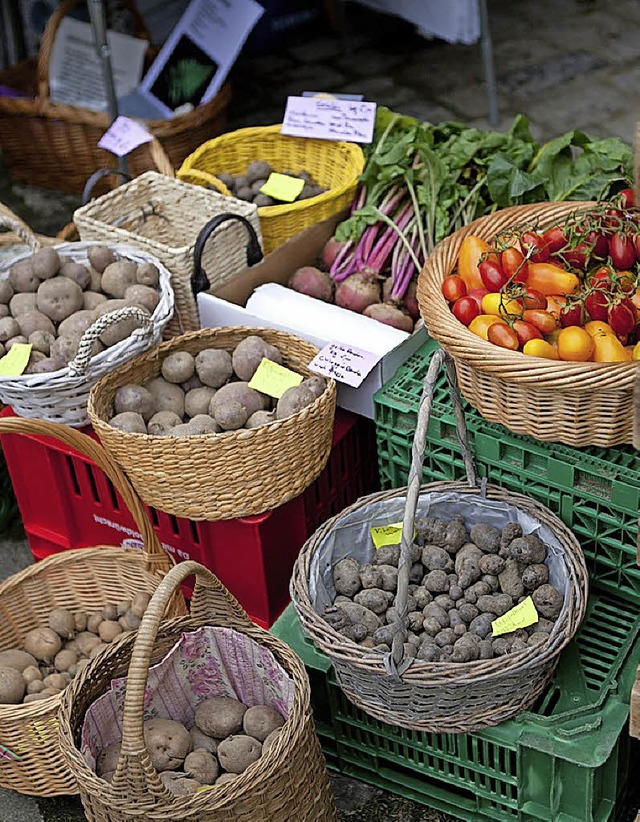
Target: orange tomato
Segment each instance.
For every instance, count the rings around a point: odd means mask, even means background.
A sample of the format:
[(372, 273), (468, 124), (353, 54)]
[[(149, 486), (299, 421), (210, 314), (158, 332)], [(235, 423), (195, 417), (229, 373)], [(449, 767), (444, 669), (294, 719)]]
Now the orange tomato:
[(510, 350), (516, 351), (519, 347), (519, 340), (515, 331), (505, 323), (494, 323), (488, 328), (487, 337), (488, 341), (500, 347)]
[(494, 315), (480, 314), (472, 320), (468, 327), (471, 332), (488, 341), (488, 330), (493, 324), (498, 323), (506, 324), (504, 320)]
[(548, 313), (552, 314), (557, 321), (559, 321), (561, 313), (567, 302), (567, 297), (560, 295), (551, 295), (547, 297), (547, 302), (546, 309)]
[(617, 338), (613, 334), (603, 333), (598, 333), (593, 335), (594, 348), (593, 361), (602, 363), (623, 362), (631, 361), (631, 355)]
[(561, 360), (584, 362), (589, 361), (594, 353), (595, 345), (593, 339), (585, 329), (575, 326), (570, 326), (560, 330), (557, 339), (557, 348), (558, 354)]
[(558, 266), (551, 263), (529, 263), (528, 268), (528, 275), (526, 283), (528, 287), (535, 289), (547, 296), (558, 295), (562, 295), (566, 296), (575, 292), (579, 285), (580, 281), (576, 275)]
[(558, 354), (554, 346), (545, 340), (541, 339), (533, 339), (526, 342), (522, 350), (524, 354), (531, 356), (556, 360), (559, 359)]
[(482, 299), (482, 313), (503, 317), (521, 317), (523, 312), (523, 308), (519, 301), (511, 299), (504, 294), (491, 292), (493, 293), (486, 293)]
[(465, 237), (462, 243), (459, 251), (457, 264), (458, 266), (457, 274), (464, 281), (468, 291), (471, 289), (477, 289), (485, 287), (479, 272), (478, 267), (483, 254), (488, 254), (491, 250), (489, 245), (482, 239), (474, 235), (470, 234)]
[(606, 334), (615, 336), (614, 332), (610, 325), (602, 321), (589, 321), (584, 326), (584, 328), (591, 337), (599, 334)]
[(525, 283), (528, 275), (528, 264), (526, 259), (520, 250), (514, 247), (509, 247), (502, 251), (500, 258), (501, 265), (504, 273), (512, 282)]
[(640, 289), (637, 289), (634, 294), (630, 297), (631, 301), (639, 312), (640, 310)]

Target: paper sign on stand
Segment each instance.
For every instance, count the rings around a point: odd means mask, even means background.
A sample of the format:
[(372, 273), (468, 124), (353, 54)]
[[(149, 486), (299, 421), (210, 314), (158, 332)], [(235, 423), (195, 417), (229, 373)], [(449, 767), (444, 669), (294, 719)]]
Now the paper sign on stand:
[(371, 143), (373, 138), (377, 103), (336, 99), (326, 99), (322, 97), (295, 97), (288, 97), (281, 131), (283, 135), (321, 139), (350, 141), (360, 143)]
[(0, 358), (0, 376), (19, 376), (23, 374), (28, 364), (31, 355), (32, 345), (28, 343), (16, 343), (11, 348), (7, 354)]
[(248, 384), (248, 387), (272, 397), (278, 399), (290, 388), (300, 385), (303, 380), (303, 376), (277, 363), (266, 358), (263, 358)]
[(98, 146), (120, 157), (125, 156), (139, 146), (152, 140), (152, 135), (141, 125), (135, 121), (123, 116), (116, 117), (116, 119), (98, 142)]
[(326, 377), (332, 378), (355, 388), (359, 387), (369, 373), (383, 356), (356, 347), (337, 342), (331, 342), (324, 347), (314, 358), (309, 365), (309, 369)]

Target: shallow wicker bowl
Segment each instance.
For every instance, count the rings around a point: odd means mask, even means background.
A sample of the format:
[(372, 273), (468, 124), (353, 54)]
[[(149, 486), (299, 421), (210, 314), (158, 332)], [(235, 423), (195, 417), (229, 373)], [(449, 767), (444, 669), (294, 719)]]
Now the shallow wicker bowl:
[(453, 272), (461, 244), (467, 235), (475, 234), (490, 242), (496, 234), (512, 225), (538, 222), (541, 227), (561, 221), (574, 211), (594, 205), (587, 202), (562, 202), (510, 207), (479, 219), (442, 241), (428, 259), (418, 278), (417, 294), (422, 316), (429, 332), (455, 360), (460, 388), (466, 399), (488, 420), (502, 424), (514, 432), (578, 447), (592, 445), (604, 447), (631, 443), (634, 417), (633, 386), (637, 363), (590, 363), (564, 362), (533, 357), (498, 347), (472, 333), (455, 318), (441, 292), (442, 280)]

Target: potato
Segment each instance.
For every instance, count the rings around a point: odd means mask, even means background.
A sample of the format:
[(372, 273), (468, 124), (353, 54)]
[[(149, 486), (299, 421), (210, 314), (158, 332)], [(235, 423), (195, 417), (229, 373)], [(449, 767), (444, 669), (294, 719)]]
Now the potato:
[(136, 433), (147, 434), (147, 428), (144, 419), (139, 413), (133, 412), (124, 412), (114, 416), (109, 420), (109, 424), (113, 427), (128, 433)]
[(549, 584), (543, 584), (532, 593), (532, 598), (537, 611), (541, 616), (547, 619), (554, 619), (559, 616), (564, 600), (563, 595), (553, 586)]
[(76, 632), (82, 632), (86, 631), (87, 625), (87, 621), (88, 617), (85, 611), (79, 611), (74, 613), (74, 626)]
[(151, 597), (149, 593), (143, 591), (136, 593), (132, 599), (131, 607), (131, 611), (136, 617), (142, 618), (149, 603)]
[(102, 291), (101, 286), (102, 275), (93, 267), (90, 267), (90, 283), (87, 291), (95, 292), (99, 293), (106, 298)]
[(265, 180), (269, 177), (273, 170), (272, 166), (268, 163), (264, 161), (255, 161), (250, 163), (247, 169), (246, 175), (246, 179), (249, 184), (251, 184), (260, 179)]
[(88, 250), (88, 258), (91, 265), (98, 273), (102, 274), (109, 264), (115, 263), (116, 259), (114, 253), (104, 245), (91, 245)]
[(249, 419), (249, 412), (245, 407), (235, 400), (228, 400), (220, 404), (215, 408), (213, 417), (215, 421), (223, 431), (237, 430), (243, 427)]
[[(33, 679), (29, 681), (25, 680), (26, 684), (26, 694), (38, 694), (45, 690), (45, 686), (41, 679)], [(40, 673), (39, 669), (34, 669), (36, 670)], [(24, 679), (24, 673), (23, 676)]]
[(327, 386), (326, 380), (322, 377), (317, 375), (317, 376), (308, 377), (301, 383), (317, 397), (321, 395), (326, 390)]
[(78, 659), (77, 654), (75, 651), (68, 649), (62, 649), (56, 656), (54, 660), (54, 667), (60, 672), (68, 671), (73, 666), (77, 663)]
[(106, 643), (100, 641), (92, 647), (89, 653), (89, 660), (93, 659), (106, 647)]
[(8, 667), (0, 667), (0, 704), (17, 704), (22, 701), (26, 691), (26, 684), (21, 673), (14, 668)]
[(37, 290), (37, 296), (36, 303), (38, 310), (55, 322), (60, 322), (75, 312), (82, 309), (83, 301), (82, 290), (76, 283), (64, 277), (57, 276), (40, 284)]
[(44, 359), (39, 361), (32, 367), (30, 365), (30, 373), (53, 373), (65, 367), (67, 365), (62, 360), (46, 357)]
[(312, 404), (316, 399), (316, 395), (306, 386), (301, 384), (286, 390), (278, 400), (276, 408), (276, 419), (283, 419), (299, 412), (304, 408)]
[(158, 771), (174, 770), (180, 767), (189, 752), (191, 744), (191, 738), (188, 731), (181, 723), (168, 719), (155, 718), (145, 721), (143, 727), (145, 745), (149, 753), (153, 767)]
[(8, 279), (0, 279), (0, 304), (8, 305), (14, 295), (14, 290), (11, 284)]
[(36, 351), (31, 350), (27, 366), (24, 373), (34, 373), (38, 368), (40, 363), (48, 359), (43, 353)]
[(159, 284), (159, 272), (157, 266), (149, 262), (145, 262), (137, 266), (136, 275), (136, 283), (154, 288), (157, 288)]
[(136, 283), (137, 265), (129, 260), (119, 260), (109, 264), (102, 273), (101, 287), (103, 292), (112, 297), (120, 299), (124, 298), (125, 293), (128, 287)]
[(114, 743), (101, 750), (96, 759), (96, 772), (98, 776), (102, 776), (105, 773), (112, 772), (116, 770), (121, 749), (121, 743)]
[(184, 413), (191, 418), (201, 414), (208, 414), (210, 406), (211, 400), (216, 392), (214, 388), (206, 386), (200, 387), (189, 390), (184, 397)]
[(204, 749), (196, 749), (186, 756), (183, 767), (185, 773), (202, 784), (213, 784), (220, 772), (220, 767), (217, 759), (208, 751)]
[(17, 322), (17, 320), (12, 317), (0, 318), (0, 342), (6, 342), (20, 334), (20, 328)]
[[(39, 668), (35, 665), (30, 665), (25, 668), (22, 672), (23, 679), (24, 679), (27, 686), (33, 682), (37, 682), (42, 683), (43, 675)], [(14, 667), (12, 666), (5, 666), (8, 667)], [(44, 685), (41, 686), (44, 688)]]
[(31, 629), (25, 636), (23, 642), (25, 651), (30, 654), (38, 660), (50, 662), (54, 659), (57, 653), (61, 650), (62, 644), (60, 636), (50, 628), (46, 627)]
[(214, 784), (216, 785), (220, 785), (235, 781), (239, 778), (239, 774), (229, 773), (224, 772), (216, 780)]
[(8, 305), (7, 305), (0, 303), (0, 318), (4, 318), (5, 317), (10, 316), (10, 313)]
[(278, 348), (268, 343), (257, 335), (250, 335), (240, 342), (236, 347), (232, 355), (233, 370), (241, 381), (250, 381), (264, 357), (282, 365), (282, 355)]
[(192, 741), (192, 750), (202, 749), (214, 754), (216, 753), (218, 744), (221, 740), (205, 735), (196, 725), (190, 729), (190, 734)]
[(146, 388), (142, 386), (134, 384), (127, 384), (117, 389), (114, 399), (114, 408), (116, 415), (126, 412), (134, 412), (140, 414), (145, 422), (146, 422), (159, 410), (156, 405), (156, 400), (153, 394)]
[(37, 667), (37, 660), (32, 654), (22, 650), (14, 649), (0, 651), (0, 667), (10, 667), (22, 672), (28, 668)]
[(263, 756), (267, 753), (270, 748), (278, 739), (282, 732), (282, 727), (278, 727), (273, 730), (264, 740), (262, 744), (262, 754)]
[(246, 409), (247, 414), (245, 421), (255, 412), (259, 410), (264, 410), (264, 406), (265, 400), (264, 395), (248, 387), (247, 382), (233, 382), (225, 385), (217, 390), (210, 403), (209, 413), (219, 422), (218, 417), (218, 412), (230, 403), (237, 403)]
[(163, 360), (161, 370), (163, 378), (171, 383), (180, 383), (185, 382), (193, 375), (195, 368), (195, 361), (193, 356), (187, 351), (178, 351), (170, 354)]
[(43, 682), (46, 690), (62, 691), (66, 687), (70, 680), (62, 673), (53, 673), (43, 678)]
[(28, 337), (28, 341), (32, 346), (32, 351), (38, 351), (49, 357), (51, 345), (55, 337), (54, 333), (45, 332), (45, 331), (38, 330), (31, 333)]
[(98, 634), (101, 640), (106, 643), (112, 642), (118, 635), (122, 633), (122, 627), (116, 620), (105, 620), (99, 625)]
[(220, 764), (225, 771), (238, 774), (242, 773), (254, 762), (260, 758), (262, 751), (262, 745), (258, 740), (248, 735), (239, 734), (227, 737), (219, 744), (217, 753)]
[(195, 794), (202, 785), (200, 781), (190, 778), (183, 773), (174, 771), (165, 771), (159, 774), (162, 782), (169, 792), (176, 796), (183, 796)]
[(205, 349), (197, 353), (195, 360), (195, 371), (198, 377), (204, 385), (214, 388), (219, 388), (227, 383), (233, 374), (232, 357), (226, 350), (220, 349)]
[(180, 384), (183, 389), (186, 393), (194, 389), (203, 387), (202, 383), (195, 372), (190, 378), (190, 379)]
[(9, 306), (11, 316), (16, 318), (21, 314), (32, 310), (36, 310), (37, 306), (37, 297), (36, 293), (16, 293), (11, 299)]
[(159, 303), (160, 297), (159, 293), (154, 288), (136, 283), (128, 287), (125, 292), (124, 297), (125, 301), (131, 305), (136, 305), (145, 308), (152, 315)]
[(101, 304), (107, 301), (107, 297), (103, 294), (90, 290), (88, 290), (83, 293), (83, 309), (86, 310), (93, 311)]
[[(110, 347), (127, 338), (137, 329), (141, 327), (141, 322), (135, 318), (120, 318), (101, 333), (100, 340), (105, 346)], [(116, 299), (111, 299), (99, 304), (95, 310), (97, 318), (122, 308), (130, 307), (124, 300)], [(145, 309), (140, 308), (141, 311), (148, 313)]]
[(256, 739), (260, 742), (264, 742), (271, 733), (284, 725), (285, 719), (276, 709), (270, 706), (262, 705), (259, 705), (248, 708), (243, 717), (243, 727), (245, 734)]
[(101, 643), (100, 639), (92, 632), (87, 631), (79, 633), (76, 637), (76, 642), (80, 653), (88, 656), (91, 651), (96, 645), (100, 645)]
[(81, 338), (83, 335), (97, 319), (95, 311), (82, 308), (61, 322), (58, 327), (58, 335), (73, 338)]
[(222, 429), (216, 421), (210, 416), (206, 414), (198, 414), (190, 420), (189, 425), (196, 435), (215, 434), (220, 433)]
[(49, 614), (48, 623), (48, 627), (55, 631), (62, 639), (72, 639), (75, 634), (75, 620), (73, 615), (69, 610), (62, 608), (54, 608)]
[(18, 344), (28, 344), (28, 339), (23, 335), (18, 335), (13, 337), (6, 341), (4, 345), (7, 352), (11, 349), (13, 345)]
[(260, 410), (253, 413), (247, 420), (244, 426), (248, 429), (254, 428), (269, 424), (276, 421), (275, 409), (272, 411)]
[(50, 351), (50, 359), (66, 364), (72, 361), (75, 357), (77, 353), (79, 344), (79, 338), (75, 338), (60, 336), (51, 340)]
[(89, 287), (91, 282), (91, 275), (89, 270), (86, 266), (76, 262), (69, 261), (62, 264), (60, 268), (60, 276), (66, 277), (76, 283), (83, 291)]
[(361, 583), (358, 563), (353, 558), (344, 558), (336, 563), (333, 569), (333, 581), (337, 593), (349, 597), (353, 597), (360, 589)]
[(30, 260), (26, 259), (13, 264), (9, 271), (9, 281), (14, 291), (19, 293), (36, 292), (41, 282), (35, 274)]
[(136, 630), (140, 627), (141, 619), (136, 616), (129, 610), (124, 615), (119, 618), (118, 622), (122, 627), (124, 631), (129, 631)]
[(147, 425), (147, 433), (154, 436), (163, 436), (169, 433), (175, 427), (182, 423), (182, 419), (171, 411), (159, 411), (150, 418)]
[(197, 706), (195, 713), (195, 725), (204, 733), (209, 736), (221, 739), (237, 733), (242, 730), (242, 722), (247, 706), (237, 700), (230, 697), (219, 696), (206, 699)]
[(170, 411), (179, 417), (181, 423), (185, 413), (185, 394), (180, 385), (166, 381), (163, 377), (158, 377), (144, 384), (144, 388), (154, 397), (156, 411)]

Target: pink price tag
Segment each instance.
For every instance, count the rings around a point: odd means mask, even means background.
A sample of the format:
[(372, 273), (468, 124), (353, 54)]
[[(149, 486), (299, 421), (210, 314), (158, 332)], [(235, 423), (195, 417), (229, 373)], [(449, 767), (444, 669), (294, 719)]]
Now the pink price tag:
[(98, 143), (98, 147), (105, 149), (120, 157), (125, 156), (142, 144), (149, 142), (153, 139), (152, 135), (141, 125), (134, 120), (123, 116), (119, 116), (104, 134)]
[(362, 349), (337, 342), (331, 342), (324, 347), (314, 358), (309, 365), (310, 370), (355, 388), (359, 387), (366, 377), (382, 356)]

